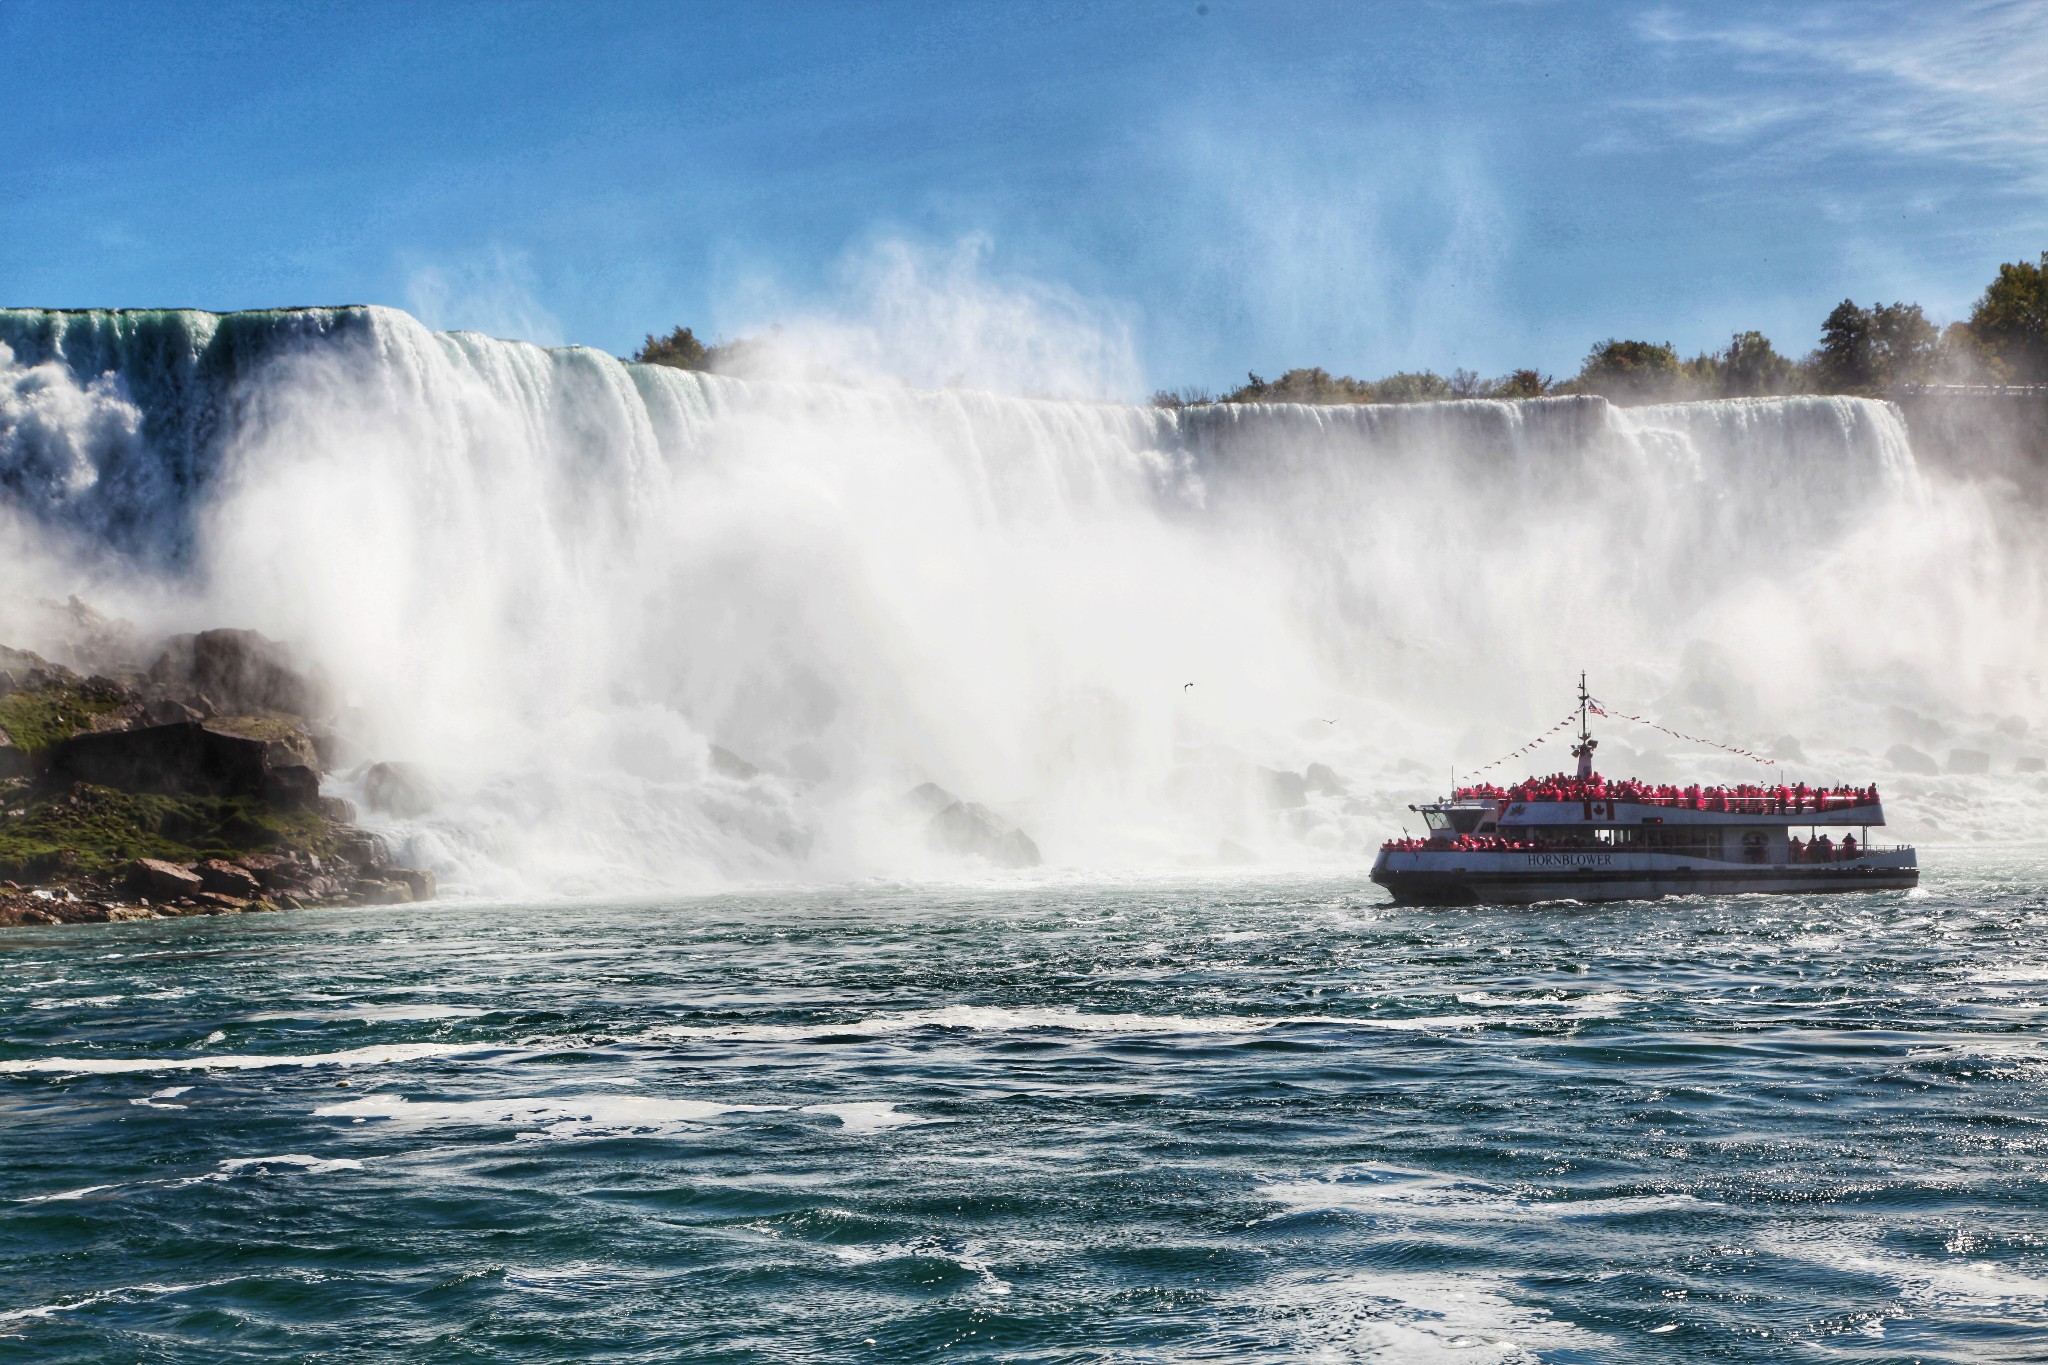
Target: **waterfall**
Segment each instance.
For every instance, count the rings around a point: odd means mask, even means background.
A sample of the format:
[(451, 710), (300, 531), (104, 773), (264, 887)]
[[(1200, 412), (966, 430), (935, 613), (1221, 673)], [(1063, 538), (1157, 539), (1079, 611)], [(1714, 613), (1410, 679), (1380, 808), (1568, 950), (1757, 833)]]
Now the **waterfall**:
[[(925, 780), (987, 804), (1032, 833), (1054, 864), (1111, 867), (1361, 857), (1451, 771), (1494, 759), (1564, 712), (1580, 668), (1614, 701), (1762, 749), (1795, 735), (1810, 779), (1883, 777), (1886, 745), (1935, 733), (2013, 757), (2037, 713), (2044, 622), (2038, 544), (1999, 516), (1998, 488), (1921, 469), (1895, 408), (1860, 398), (1788, 398), (1617, 409), (1596, 398), (1364, 407), (1214, 406), (1173, 411), (946, 390), (751, 381), (622, 363), (602, 353), (432, 332), (393, 309), (353, 308), (234, 314), (0, 311), (0, 568), (18, 589), (0, 607), (0, 640), (51, 649), (33, 602), (77, 593), (152, 630), (243, 624), (295, 642), (341, 686), (357, 754), (420, 763), (439, 793), (434, 810), (384, 828), (453, 884), (480, 892), (607, 890), (948, 871), (900, 800)], [(1742, 774), (1650, 732), (1626, 732), (1601, 754), (1649, 777)], [(1334, 775), (1300, 799), (1274, 785), (1313, 762)]]

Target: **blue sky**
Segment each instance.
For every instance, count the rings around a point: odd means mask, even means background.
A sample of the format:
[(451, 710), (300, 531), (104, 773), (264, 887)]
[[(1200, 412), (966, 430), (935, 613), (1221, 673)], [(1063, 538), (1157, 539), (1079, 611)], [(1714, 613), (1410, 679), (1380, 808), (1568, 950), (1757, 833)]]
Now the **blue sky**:
[(1367, 376), (1408, 368), (1572, 371), (1591, 343), (1613, 334), (1707, 348), (1752, 325), (1801, 354), (1838, 299), (1918, 301), (1941, 321), (1963, 315), (2000, 261), (2035, 258), (2048, 239), (2048, 4), (1786, 5), (1066, 3), (187, 5), (0, 0), (0, 42), (12, 72), (0, 93), (0, 303), (64, 306), (393, 303), (444, 325), (629, 351), (643, 334), (680, 322), (730, 335), (797, 313), (855, 316), (878, 307), (878, 261), (925, 261), (920, 277), (1015, 297), (1125, 341), (1134, 360), (1108, 387), (1213, 385), (1309, 363)]

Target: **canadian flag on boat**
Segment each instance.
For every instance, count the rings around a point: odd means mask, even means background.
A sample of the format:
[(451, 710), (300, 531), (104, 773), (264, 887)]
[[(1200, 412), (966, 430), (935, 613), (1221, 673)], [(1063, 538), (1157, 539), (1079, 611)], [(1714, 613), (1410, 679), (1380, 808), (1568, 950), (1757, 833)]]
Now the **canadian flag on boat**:
[(1590, 801), (1584, 802), (1584, 812), (1586, 820), (1608, 820), (1612, 818), (1612, 803), (1608, 801)]

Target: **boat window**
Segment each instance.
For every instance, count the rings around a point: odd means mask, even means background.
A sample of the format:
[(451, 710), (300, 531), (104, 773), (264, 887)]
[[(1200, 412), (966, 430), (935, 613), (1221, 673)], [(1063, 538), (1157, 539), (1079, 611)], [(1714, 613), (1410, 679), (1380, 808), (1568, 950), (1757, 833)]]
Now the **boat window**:
[(1440, 831), (1450, 828), (1450, 821), (1446, 814), (1437, 810), (1427, 809), (1421, 812), (1428, 828), (1433, 831)]

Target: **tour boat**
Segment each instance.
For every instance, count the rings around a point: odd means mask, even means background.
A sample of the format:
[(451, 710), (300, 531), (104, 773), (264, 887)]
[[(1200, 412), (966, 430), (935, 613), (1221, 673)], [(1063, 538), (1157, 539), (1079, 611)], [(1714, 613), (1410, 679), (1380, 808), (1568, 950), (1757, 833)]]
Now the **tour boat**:
[(1612, 901), (1670, 896), (1894, 890), (1917, 886), (1917, 858), (1912, 846), (1872, 846), (1867, 833), (1885, 823), (1875, 784), (1863, 789), (1744, 784), (1731, 787), (1670, 786), (1604, 778), (1593, 770), (1594, 741), (1588, 727), (1589, 697), (1581, 677), (1576, 775), (1537, 778), (1506, 788), (1490, 785), (1456, 787), (1450, 798), (1413, 807), (1427, 826), (1428, 836), (1384, 843), (1370, 875), (1401, 904), (1522, 904), (1549, 900)]

